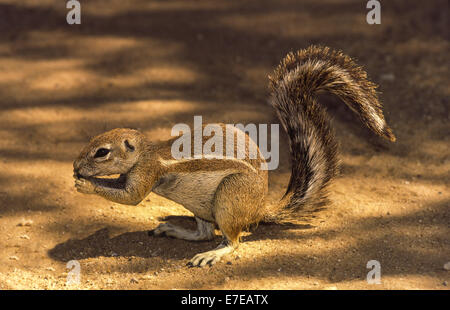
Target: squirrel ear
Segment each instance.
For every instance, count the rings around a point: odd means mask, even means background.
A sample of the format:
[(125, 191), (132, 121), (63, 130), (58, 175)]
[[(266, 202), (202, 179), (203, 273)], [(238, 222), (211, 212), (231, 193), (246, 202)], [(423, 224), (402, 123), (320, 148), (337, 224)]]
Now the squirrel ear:
[(135, 146), (131, 145), (128, 140), (125, 140), (124, 143), (125, 146), (127, 151), (133, 152), (135, 150)]

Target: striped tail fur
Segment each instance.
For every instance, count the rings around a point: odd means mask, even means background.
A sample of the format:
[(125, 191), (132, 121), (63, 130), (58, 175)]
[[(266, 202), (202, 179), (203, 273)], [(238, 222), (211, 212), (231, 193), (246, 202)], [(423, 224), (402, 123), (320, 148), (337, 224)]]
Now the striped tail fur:
[(326, 47), (312, 46), (294, 53), (289, 53), (281, 62), (270, 77), (270, 83), (271, 95), (269, 100), (289, 138), (292, 170), (290, 180), (285, 195), (277, 205), (270, 207), (266, 220), (274, 222), (280, 222), (291, 219), (315, 210), (326, 202), (326, 187), (338, 172), (337, 144), (335, 140), (329, 117), (323, 107), (316, 101), (316, 92), (323, 91), (336, 95), (353, 111), (358, 115), (363, 123), (375, 133), (391, 141), (395, 141), (395, 137), (385, 120), (382, 111), (382, 106), (377, 96), (375, 84), (367, 80), (367, 74), (348, 57), (340, 52), (331, 50)]

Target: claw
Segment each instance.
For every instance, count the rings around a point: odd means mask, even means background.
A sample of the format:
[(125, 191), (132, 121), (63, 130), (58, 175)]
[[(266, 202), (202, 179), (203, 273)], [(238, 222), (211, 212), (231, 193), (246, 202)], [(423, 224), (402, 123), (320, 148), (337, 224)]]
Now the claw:
[(203, 267), (207, 265), (211, 266), (220, 261), (221, 257), (222, 256), (218, 254), (213, 251), (209, 251), (211, 252), (207, 252), (198, 254), (192, 258), (190, 262), (188, 262), (188, 266), (193, 267)]

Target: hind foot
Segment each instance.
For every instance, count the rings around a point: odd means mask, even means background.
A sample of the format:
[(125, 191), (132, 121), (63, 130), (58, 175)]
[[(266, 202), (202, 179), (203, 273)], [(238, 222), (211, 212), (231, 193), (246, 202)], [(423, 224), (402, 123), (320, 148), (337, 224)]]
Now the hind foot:
[(195, 231), (190, 230), (167, 223), (160, 224), (158, 227), (151, 231), (149, 231), (149, 235), (153, 235), (158, 236), (164, 235), (175, 238), (193, 241), (212, 240), (215, 236), (215, 228), (214, 224), (203, 220), (195, 216), (197, 223), (197, 230)]
[(187, 264), (190, 267), (203, 267), (207, 265), (211, 266), (220, 261), (222, 257), (233, 252), (236, 247), (231, 245), (230, 243), (225, 240), (225, 241), (220, 244), (216, 249), (195, 255)]

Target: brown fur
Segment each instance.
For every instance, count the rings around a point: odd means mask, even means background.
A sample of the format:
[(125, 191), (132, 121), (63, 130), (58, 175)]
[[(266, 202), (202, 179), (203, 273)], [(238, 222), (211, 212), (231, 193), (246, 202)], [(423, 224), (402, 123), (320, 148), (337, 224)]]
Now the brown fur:
[[(153, 231), (157, 235), (163, 234), (189, 240), (207, 240), (212, 238), (215, 223), (224, 235), (224, 242), (215, 250), (196, 255), (190, 263), (195, 266), (215, 263), (222, 256), (231, 252), (238, 246), (240, 233), (250, 225), (264, 220), (280, 222), (311, 210), (325, 199), (325, 188), (337, 172), (337, 148), (327, 115), (315, 98), (316, 91), (325, 90), (337, 95), (354, 111), (360, 115), (363, 122), (376, 133), (394, 141), (395, 137), (385, 122), (375, 91), (375, 85), (366, 80), (366, 74), (352, 62), (350, 58), (327, 48), (311, 47), (293, 54), (289, 53), (270, 78), (272, 93), (270, 100), (289, 138), (292, 161), (292, 174), (285, 196), (278, 204), (271, 206), (266, 204), (268, 181), (267, 171), (259, 168), (266, 161), (260, 155), (255, 159), (250, 159), (247, 147), (244, 159), (205, 159), (174, 160), (171, 153), (171, 147), (176, 138), (160, 143), (149, 142), (140, 132), (129, 129), (115, 129), (95, 137), (74, 162), (75, 181), (78, 191), (89, 194), (96, 194), (114, 202), (136, 205), (152, 191), (183, 205), (195, 214), (199, 227), (198, 232), (190, 232), (168, 224), (162, 224)], [(101, 157), (95, 155), (101, 148), (108, 149), (108, 155)], [(99, 176), (121, 174), (117, 179), (103, 179)], [(247, 146), (254, 142), (247, 136), (245, 142)], [(204, 144), (210, 137), (203, 137)], [(238, 145), (235, 138), (235, 150)]]

